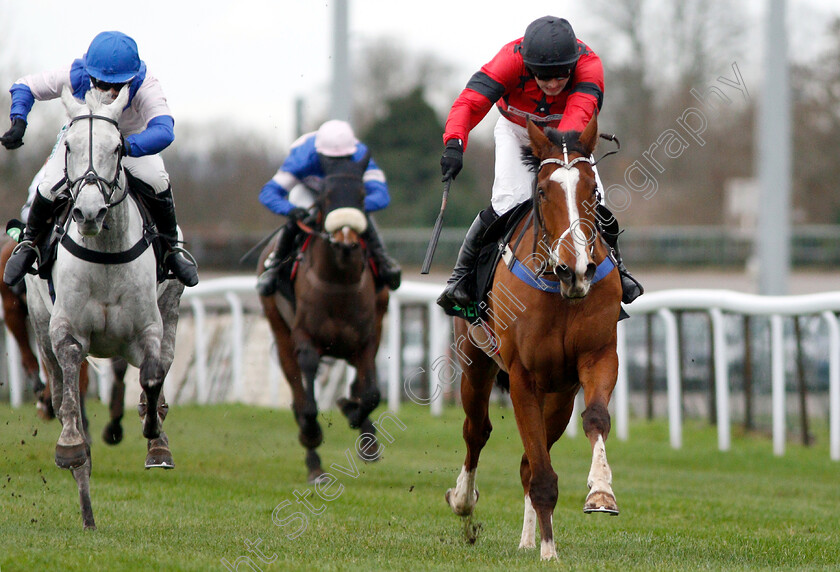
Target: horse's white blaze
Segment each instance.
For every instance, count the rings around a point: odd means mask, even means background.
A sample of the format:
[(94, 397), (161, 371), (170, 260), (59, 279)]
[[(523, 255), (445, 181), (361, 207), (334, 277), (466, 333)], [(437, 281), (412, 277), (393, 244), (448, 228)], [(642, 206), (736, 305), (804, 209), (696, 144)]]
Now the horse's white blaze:
[(606, 492), (613, 494), (611, 486), (612, 478), (611, 470), (607, 461), (605, 445), (603, 438), (600, 434), (593, 448), (592, 462), (588, 477), (587, 484), (591, 490), (590, 495), (593, 492)]
[(462, 470), (457, 479), (456, 486), (450, 496), (450, 503), (453, 509), (459, 512), (465, 512), (465, 509), (471, 509), (475, 504), (475, 482), (476, 470), (468, 471), (465, 466), (462, 466)]
[(535, 548), (535, 541), (537, 517), (536, 512), (532, 505), (529, 495), (524, 496), (524, 509), (523, 526), (519, 548)]
[[(580, 176), (578, 168), (561, 168), (555, 170), (551, 176), (551, 180), (559, 183), (564, 190), (567, 203), (567, 210), (569, 218), (569, 232), (575, 251), (576, 262), (575, 267), (575, 273), (579, 276), (583, 276), (586, 271), (588, 262), (587, 251), (587, 241), (581, 232), (581, 222), (576, 200), (576, 191)], [(556, 246), (556, 259), (560, 261), (560, 248), (564, 248), (560, 240)]]
[(327, 215), (324, 221), (324, 228), (326, 232), (331, 234), (339, 229), (346, 227), (350, 227), (359, 234), (363, 233), (367, 228), (367, 219), (364, 213), (359, 209), (346, 207), (348, 208), (339, 208), (332, 211)]

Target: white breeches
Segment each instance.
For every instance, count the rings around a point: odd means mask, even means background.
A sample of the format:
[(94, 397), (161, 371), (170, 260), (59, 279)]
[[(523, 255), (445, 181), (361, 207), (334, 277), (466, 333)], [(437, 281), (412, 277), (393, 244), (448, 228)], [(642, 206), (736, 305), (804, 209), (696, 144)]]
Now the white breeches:
[[(521, 147), (529, 144), (527, 129), (512, 122), (504, 117), (499, 117), (494, 129), (495, 149), (495, 177), (492, 192), (491, 204), (496, 214), (501, 215), (510, 210), (521, 202), (530, 199), (535, 175), (521, 160)], [(593, 167), (598, 189), (603, 189), (597, 169)], [(599, 197), (603, 205), (603, 191)]]

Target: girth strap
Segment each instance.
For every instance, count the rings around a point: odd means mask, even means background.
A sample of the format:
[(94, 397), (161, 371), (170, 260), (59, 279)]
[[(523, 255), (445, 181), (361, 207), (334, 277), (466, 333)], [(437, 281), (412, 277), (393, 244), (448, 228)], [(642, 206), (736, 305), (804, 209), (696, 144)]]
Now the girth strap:
[(130, 249), (118, 252), (105, 252), (88, 249), (74, 242), (71, 237), (64, 232), (60, 240), (60, 244), (72, 255), (75, 257), (88, 262), (107, 265), (124, 264), (132, 261), (136, 259), (147, 250), (152, 243), (153, 234), (144, 228), (144, 235)]

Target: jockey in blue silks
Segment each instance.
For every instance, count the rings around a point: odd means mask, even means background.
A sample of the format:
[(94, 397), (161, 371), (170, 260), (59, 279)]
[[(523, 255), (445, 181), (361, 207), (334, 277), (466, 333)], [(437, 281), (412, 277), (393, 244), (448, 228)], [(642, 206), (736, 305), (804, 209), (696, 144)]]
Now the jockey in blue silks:
[[(147, 73), (146, 64), (139, 57), (136, 41), (121, 32), (107, 31), (96, 35), (83, 57), (74, 61), (69, 68), (25, 76), (11, 86), (11, 127), (0, 139), (0, 143), (9, 150), (22, 146), (28, 116), (34, 102), (59, 98), (64, 87), (70, 88), (77, 99), (84, 100), (86, 93), (93, 88), (102, 92), (113, 101), (125, 85), (129, 87), (129, 101), (118, 122), (118, 127), (124, 138), (123, 167), (154, 190), (154, 196), (144, 198), (167, 251), (164, 259), (167, 267), (184, 285), (193, 286), (198, 283), (197, 268), (193, 258), (178, 246), (177, 222), (169, 177), (159, 153), (174, 141), (174, 120), (158, 80)], [(7, 263), (3, 279), (9, 286), (20, 282), (38, 257), (38, 250), (48, 233), (53, 211), (53, 201), (67, 186), (61, 183), (65, 175), (65, 154), (63, 148), (65, 125), (43, 169), (43, 178), (37, 186), (20, 244)]]
[[(259, 278), (257, 288), (260, 295), (269, 296), (276, 291), (281, 263), (287, 260), (293, 253), (296, 238), (300, 232), (297, 222), (309, 216), (308, 208), (314, 201), (305, 184), (317, 183), (325, 176), (318, 156), (343, 157), (359, 162), (367, 152), (367, 147), (357, 139), (350, 125), (346, 121), (330, 120), (321, 125), (317, 131), (303, 135), (292, 144), (289, 154), (273, 178), (264, 185), (259, 196), (260, 202), (275, 214), (287, 216), (287, 221), (275, 250), (265, 262), (266, 269)], [(401, 271), (397, 263), (388, 256), (371, 217), (368, 214), (368, 228), (361, 236), (375, 262), (381, 279), (392, 290), (397, 290), (401, 281)], [(390, 202), (387, 183), (383, 172), (371, 158), (363, 177), (365, 192), (365, 209), (367, 213), (385, 208)]]

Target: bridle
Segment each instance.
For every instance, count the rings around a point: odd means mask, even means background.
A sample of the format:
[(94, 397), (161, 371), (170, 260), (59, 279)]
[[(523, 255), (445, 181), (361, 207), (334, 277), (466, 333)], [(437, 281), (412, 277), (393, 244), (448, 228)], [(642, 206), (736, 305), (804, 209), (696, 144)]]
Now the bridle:
[[(536, 222), (534, 226), (534, 248), (536, 252), (537, 240), (543, 243), (549, 250), (551, 246), (541, 210), (541, 199), (544, 195), (544, 191), (539, 186), (538, 180), (540, 171), (547, 165), (556, 165), (569, 171), (580, 163), (587, 163), (593, 168), (606, 157), (617, 153), (620, 149), (620, 142), (614, 134), (600, 133), (599, 137), (615, 143), (617, 148), (606, 153), (596, 160), (591, 157), (582, 155), (570, 160), (566, 142), (562, 143), (563, 159), (551, 157), (540, 161), (535, 177), (532, 194), (533, 216)], [(559, 242), (574, 230), (571, 224), (555, 242)], [(589, 245), (590, 256), (594, 255), (595, 240), (590, 240)], [(597, 199), (597, 186), (592, 196)]]
[[(98, 174), (93, 164), (93, 126), (94, 120), (101, 120), (111, 124), (118, 130), (119, 126), (117, 121), (109, 117), (91, 113), (74, 117), (68, 125), (68, 129), (76, 122), (89, 119), (89, 148), (88, 167), (82, 175), (74, 179), (70, 179), (67, 164), (67, 159), (70, 152), (69, 146), (65, 141), (65, 172), (64, 181), (67, 185), (72, 200), (75, 201), (82, 186), (95, 184), (102, 195), (107, 208), (117, 205), (126, 198), (127, 193), (120, 185), (120, 176), (122, 172), (122, 159), (125, 153), (125, 145), (121, 142), (120, 152), (113, 179), (108, 180)], [(117, 200), (113, 201), (114, 193), (119, 190), (125, 191)]]

